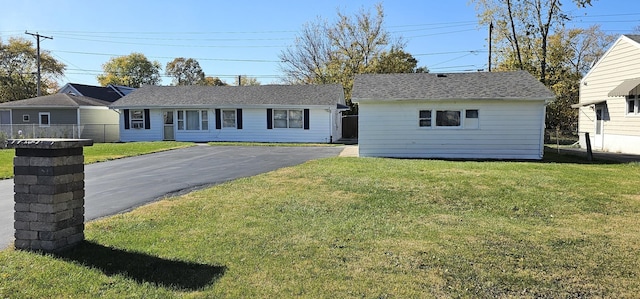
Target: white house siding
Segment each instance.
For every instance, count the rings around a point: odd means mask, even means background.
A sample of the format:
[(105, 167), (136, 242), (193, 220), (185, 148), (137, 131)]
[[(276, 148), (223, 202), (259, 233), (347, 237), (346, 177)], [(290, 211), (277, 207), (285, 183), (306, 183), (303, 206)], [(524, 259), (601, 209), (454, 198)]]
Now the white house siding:
[(580, 86), (580, 102), (606, 101), (604, 119), (602, 144), (595, 143), (595, 107), (591, 105), (579, 108), (579, 141), (582, 148), (586, 147), (585, 133), (589, 133), (593, 148), (605, 151), (633, 153), (640, 154), (640, 116), (634, 115), (626, 115), (626, 102), (624, 97), (608, 97), (608, 93), (625, 80), (640, 77), (640, 45), (622, 36), (596, 64), (582, 80)]
[(124, 114), (123, 110), (119, 110), (121, 111), (119, 118), (120, 118), (119, 126), (120, 128), (120, 140), (124, 142), (139, 141), (159, 141), (163, 140), (163, 117), (162, 110), (150, 109), (150, 129), (125, 129)]
[[(301, 128), (279, 128), (267, 129), (267, 108), (242, 108), (243, 129), (227, 128), (216, 129), (215, 109), (197, 109), (201, 110), (207, 110), (209, 121), (207, 130), (196, 130), (192, 131), (180, 130), (175, 129), (175, 141), (182, 141), (204, 142), (215, 141), (262, 142), (308, 142), (329, 143), (332, 138), (334, 142), (341, 137), (339, 135), (331, 137), (332, 131), (331, 118), (338, 114), (335, 110), (329, 111), (325, 108), (309, 108), (309, 131)], [(151, 125), (150, 129), (124, 129), (124, 123), (120, 126), (120, 137), (122, 141), (156, 141), (163, 140), (163, 109), (150, 109)], [(303, 107), (275, 107), (271, 109), (303, 109)], [(340, 128), (334, 124), (334, 134), (341, 134), (336, 132)], [(177, 125), (177, 118), (174, 117), (175, 122), (174, 126)], [(236, 108), (220, 108), (224, 109), (238, 109)], [(124, 119), (121, 115), (123, 123)]]
[[(396, 157), (474, 159), (541, 159), (543, 148), (544, 101), (499, 101), (477, 100), (475, 101), (417, 101), (361, 102), (359, 106), (360, 115), (359, 122), (359, 155), (366, 157)], [(462, 127), (451, 128), (447, 127), (419, 127), (418, 115), (420, 110), (431, 110), (434, 117), (436, 110), (464, 110), (467, 109), (478, 109), (478, 129), (465, 128), (463, 111), (462, 116)], [(435, 124), (435, 118), (431, 122)]]

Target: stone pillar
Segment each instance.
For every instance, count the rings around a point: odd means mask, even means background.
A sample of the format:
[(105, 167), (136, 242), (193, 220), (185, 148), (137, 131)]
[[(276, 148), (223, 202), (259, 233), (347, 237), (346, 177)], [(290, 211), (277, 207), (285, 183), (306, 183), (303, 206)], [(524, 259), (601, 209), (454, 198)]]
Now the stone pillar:
[(9, 139), (7, 146), (16, 150), (16, 155), (14, 159), (14, 207), (15, 248), (20, 249), (53, 252), (68, 248), (84, 240), (84, 165), (83, 146), (91, 146), (94, 141), (87, 139)]

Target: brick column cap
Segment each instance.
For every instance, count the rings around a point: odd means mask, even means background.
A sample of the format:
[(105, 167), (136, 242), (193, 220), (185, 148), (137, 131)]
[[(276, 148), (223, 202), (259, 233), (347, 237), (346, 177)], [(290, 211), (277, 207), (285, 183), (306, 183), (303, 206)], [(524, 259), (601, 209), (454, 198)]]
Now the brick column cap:
[(7, 139), (7, 148), (26, 149), (57, 149), (76, 148), (93, 145), (93, 139), (75, 139), (53, 138), (44, 138), (40, 139)]

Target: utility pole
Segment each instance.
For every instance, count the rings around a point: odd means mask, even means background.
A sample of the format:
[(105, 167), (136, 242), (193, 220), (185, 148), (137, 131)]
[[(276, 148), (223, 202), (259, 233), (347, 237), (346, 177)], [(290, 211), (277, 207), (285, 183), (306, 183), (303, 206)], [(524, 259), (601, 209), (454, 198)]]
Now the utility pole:
[(493, 24), (494, 23), (490, 22), (489, 29), (489, 34), (488, 45), (489, 43), (488, 52), (488, 72), (491, 72), (492, 54), (492, 36)]
[(35, 37), (36, 37), (37, 43), (37, 96), (41, 96), (41, 75), (40, 56), (40, 40), (41, 38), (48, 39), (53, 39), (53, 37), (43, 36), (38, 33), (33, 34), (26, 31), (25, 30), (25, 34), (31, 35)]

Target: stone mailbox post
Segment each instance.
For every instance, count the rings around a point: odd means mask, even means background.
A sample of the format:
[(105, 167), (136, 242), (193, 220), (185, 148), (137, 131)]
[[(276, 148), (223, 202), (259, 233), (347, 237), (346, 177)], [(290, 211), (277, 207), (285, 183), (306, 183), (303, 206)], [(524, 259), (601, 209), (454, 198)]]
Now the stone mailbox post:
[(55, 252), (72, 246), (84, 240), (84, 165), (83, 146), (92, 146), (94, 141), (87, 139), (10, 139), (6, 145), (10, 148), (15, 148), (16, 154), (14, 161), (14, 207), (15, 249), (38, 250), (49, 252)]

